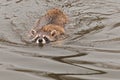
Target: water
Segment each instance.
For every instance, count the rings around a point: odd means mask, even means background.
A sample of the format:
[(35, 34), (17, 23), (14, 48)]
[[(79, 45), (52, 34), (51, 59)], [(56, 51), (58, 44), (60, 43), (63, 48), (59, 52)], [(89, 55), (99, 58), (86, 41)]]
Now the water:
[[(120, 71), (120, 16), (120, 0), (1, 0), (0, 3), (0, 80), (119, 80), (120, 76), (119, 77)], [(57, 7), (63, 10), (69, 17), (69, 22), (66, 26), (66, 31), (69, 37), (63, 40), (59, 41), (46, 45), (42, 48), (32, 44), (26, 43), (27, 39), (26, 35), (32, 27), (36, 19), (45, 14), (46, 11), (55, 7)]]

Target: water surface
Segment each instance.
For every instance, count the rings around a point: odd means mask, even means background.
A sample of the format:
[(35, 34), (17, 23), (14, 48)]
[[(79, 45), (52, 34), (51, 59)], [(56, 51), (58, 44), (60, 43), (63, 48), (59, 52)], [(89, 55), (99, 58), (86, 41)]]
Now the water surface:
[[(120, 78), (119, 73), (120, 75), (120, 18), (120, 0), (1, 0), (0, 3), (0, 80), (119, 80)], [(32, 44), (26, 42), (27, 38), (26, 36), (29, 31), (32, 27), (36, 19), (45, 14), (46, 11), (55, 7), (62, 9), (69, 17), (69, 22), (66, 26), (66, 31), (69, 37), (63, 40), (59, 41), (46, 45), (42, 48)]]

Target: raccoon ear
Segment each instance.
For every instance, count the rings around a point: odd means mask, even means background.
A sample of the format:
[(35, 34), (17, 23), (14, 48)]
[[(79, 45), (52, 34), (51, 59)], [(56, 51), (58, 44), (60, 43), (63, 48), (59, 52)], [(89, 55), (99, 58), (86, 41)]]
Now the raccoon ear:
[(35, 35), (36, 33), (36, 31), (32, 29), (31, 32), (32, 35)]
[(51, 35), (54, 36), (55, 36), (57, 32), (58, 31), (54, 30), (52, 32), (51, 30)]

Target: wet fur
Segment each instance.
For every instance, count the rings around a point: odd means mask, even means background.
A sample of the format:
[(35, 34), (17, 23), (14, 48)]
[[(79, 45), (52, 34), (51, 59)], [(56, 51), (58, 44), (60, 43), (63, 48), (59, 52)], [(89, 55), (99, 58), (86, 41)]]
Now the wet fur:
[[(67, 17), (61, 10), (57, 9), (53, 8), (55, 9), (48, 10), (48, 12), (43, 16), (39, 19), (37, 20), (31, 31), (32, 36), (34, 37), (38, 34), (42, 34), (40, 33), (45, 32), (47, 33), (47, 37), (48, 36), (51, 38), (55, 38), (57, 36), (65, 34), (65, 28), (64, 30), (65, 25), (68, 21), (68, 18)], [(55, 36), (51, 36), (53, 35), (50, 33), (54, 32)]]

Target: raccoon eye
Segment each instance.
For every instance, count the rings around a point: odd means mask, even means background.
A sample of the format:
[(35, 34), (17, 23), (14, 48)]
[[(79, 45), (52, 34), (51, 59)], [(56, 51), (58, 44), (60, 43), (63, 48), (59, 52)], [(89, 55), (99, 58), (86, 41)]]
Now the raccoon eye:
[(36, 31), (32, 29), (31, 31), (32, 35), (35, 35), (36, 33)]
[(58, 31), (54, 30), (52, 32), (51, 30), (51, 35), (54, 36), (55, 36), (57, 32)]

